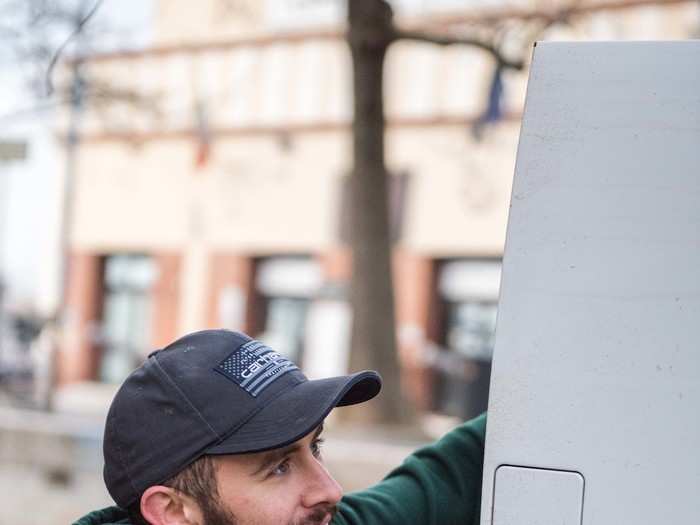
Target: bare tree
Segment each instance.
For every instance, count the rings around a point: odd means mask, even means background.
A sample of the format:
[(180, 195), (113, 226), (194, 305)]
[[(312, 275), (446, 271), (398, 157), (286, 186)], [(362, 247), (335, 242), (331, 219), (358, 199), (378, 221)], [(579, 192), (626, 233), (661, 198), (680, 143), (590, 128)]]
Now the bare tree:
[[(350, 297), (354, 314), (351, 362), (352, 368), (372, 368), (380, 371), (384, 379), (384, 390), (378, 401), (378, 412), (368, 417), (388, 422), (399, 422), (411, 417), (410, 405), (402, 394), (395, 328), (388, 201), (388, 178), (384, 146), (385, 120), (383, 104), (383, 71), (386, 54), (391, 44), (403, 39), (432, 43), (438, 45), (463, 45), (477, 48), (491, 55), (497, 68), (522, 70), (525, 63), (523, 56), (535, 36), (552, 24), (566, 20), (568, 11), (562, 10), (549, 16), (538, 16), (514, 26), (503, 20), (495, 20), (490, 24), (473, 29), (473, 35), (457, 35), (398, 28), (395, 24), (392, 7), (386, 0), (348, 0), (348, 40), (352, 57), (354, 98), (353, 143), (353, 165), (351, 175), (351, 203), (350, 224), (353, 265)], [(504, 50), (505, 34), (517, 30), (522, 44), (517, 47), (519, 56), (509, 57)]]

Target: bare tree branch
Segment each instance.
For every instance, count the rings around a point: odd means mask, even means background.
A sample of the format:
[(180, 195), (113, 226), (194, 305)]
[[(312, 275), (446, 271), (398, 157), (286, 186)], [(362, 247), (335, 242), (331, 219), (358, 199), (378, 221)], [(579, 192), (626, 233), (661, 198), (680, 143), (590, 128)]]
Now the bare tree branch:
[(57, 62), (66, 48), (82, 31), (86, 23), (91, 19), (101, 6), (104, 0), (97, 0), (93, 6), (77, 23), (73, 31), (55, 52), (48, 66), (46, 74), (46, 91), (48, 95), (52, 94), (54, 90), (52, 79), (53, 70)]
[[(490, 54), (497, 62), (500, 67), (521, 70), (526, 66), (524, 58), (514, 59), (509, 57), (504, 53), (502, 44), (506, 41), (509, 28), (503, 24), (496, 24), (488, 28), (493, 35), (490, 39), (474, 36), (461, 36), (442, 33), (429, 32), (422, 30), (393, 28), (393, 41), (405, 39), (445, 46), (454, 45), (463, 45), (478, 48)], [(559, 24), (568, 24), (571, 18), (575, 13), (580, 1), (575, 0), (568, 5), (555, 11), (537, 14), (528, 20), (527, 25), (532, 26), (525, 39), (527, 47), (546, 31), (549, 27)]]
[(574, 0), (569, 5), (551, 13), (545, 14), (533, 20), (535, 22), (535, 26), (533, 30), (530, 34), (530, 40), (533, 41), (543, 34), (547, 29), (555, 25), (562, 24), (569, 24), (571, 20), (572, 16), (574, 16), (581, 2), (580, 0)]
[(410, 30), (394, 29), (394, 40), (403, 39), (430, 43), (443, 46), (456, 45), (464, 45), (478, 48), (492, 55), (495, 60), (503, 67), (519, 70), (523, 69), (524, 65), (524, 60), (514, 60), (507, 57), (498, 49), (492, 44), (480, 39), (473, 37), (460, 37), (441, 34), (432, 34), (420, 31)]

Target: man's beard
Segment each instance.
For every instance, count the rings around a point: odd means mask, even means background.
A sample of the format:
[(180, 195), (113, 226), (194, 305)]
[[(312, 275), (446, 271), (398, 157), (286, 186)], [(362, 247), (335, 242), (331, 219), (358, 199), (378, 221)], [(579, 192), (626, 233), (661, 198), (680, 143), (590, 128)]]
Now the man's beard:
[(203, 525), (239, 525), (238, 519), (227, 509), (223, 507), (217, 498), (215, 499), (209, 499), (199, 502), (203, 517)]
[[(200, 503), (200, 507), (204, 521), (204, 525), (244, 525), (230, 510), (221, 505), (220, 501), (210, 499), (205, 502)], [(331, 518), (337, 513), (337, 507), (334, 505), (318, 505), (309, 516), (300, 521), (296, 520), (288, 523), (288, 525), (320, 525), (330, 514)]]
[(330, 515), (331, 519), (335, 515), (337, 511), (337, 507), (334, 505), (320, 505), (315, 507), (313, 511), (310, 516), (300, 521), (294, 521), (288, 525), (319, 525), (324, 522), (326, 518)]

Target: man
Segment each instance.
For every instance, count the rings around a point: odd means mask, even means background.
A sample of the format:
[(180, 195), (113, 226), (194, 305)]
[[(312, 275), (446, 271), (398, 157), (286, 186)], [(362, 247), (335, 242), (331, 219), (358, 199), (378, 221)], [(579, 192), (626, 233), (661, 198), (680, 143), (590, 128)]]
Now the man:
[(104, 439), (104, 480), (118, 506), (96, 511), (78, 520), (75, 525), (131, 524), (136, 525), (272, 525), (383, 524), (470, 525), (478, 523), (485, 420), (483, 416), (461, 426), (436, 443), (417, 451), (380, 483), (371, 488), (342, 497), (342, 491), (323, 465), (320, 449), (324, 419), (334, 407), (365, 402), (379, 393), (382, 381), (376, 372), (366, 371), (341, 377), (309, 381), (291, 361), (244, 334), (223, 330), (207, 330), (188, 335), (149, 356), (145, 363), (129, 376), (114, 398), (107, 417)]

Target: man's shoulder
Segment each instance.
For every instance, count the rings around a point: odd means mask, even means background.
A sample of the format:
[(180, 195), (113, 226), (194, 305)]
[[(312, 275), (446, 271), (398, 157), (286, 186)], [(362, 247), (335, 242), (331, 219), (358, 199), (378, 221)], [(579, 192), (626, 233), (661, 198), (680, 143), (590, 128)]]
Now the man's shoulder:
[(472, 523), (479, 512), (486, 423), (486, 413), (459, 425), (438, 440), (415, 451), (381, 482), (367, 489), (348, 494), (340, 502), (333, 525), (357, 525), (420, 523), (428, 525), (441, 525), (447, 523)]
[(116, 506), (114, 506), (90, 512), (73, 523), (73, 525), (131, 525), (126, 511)]

